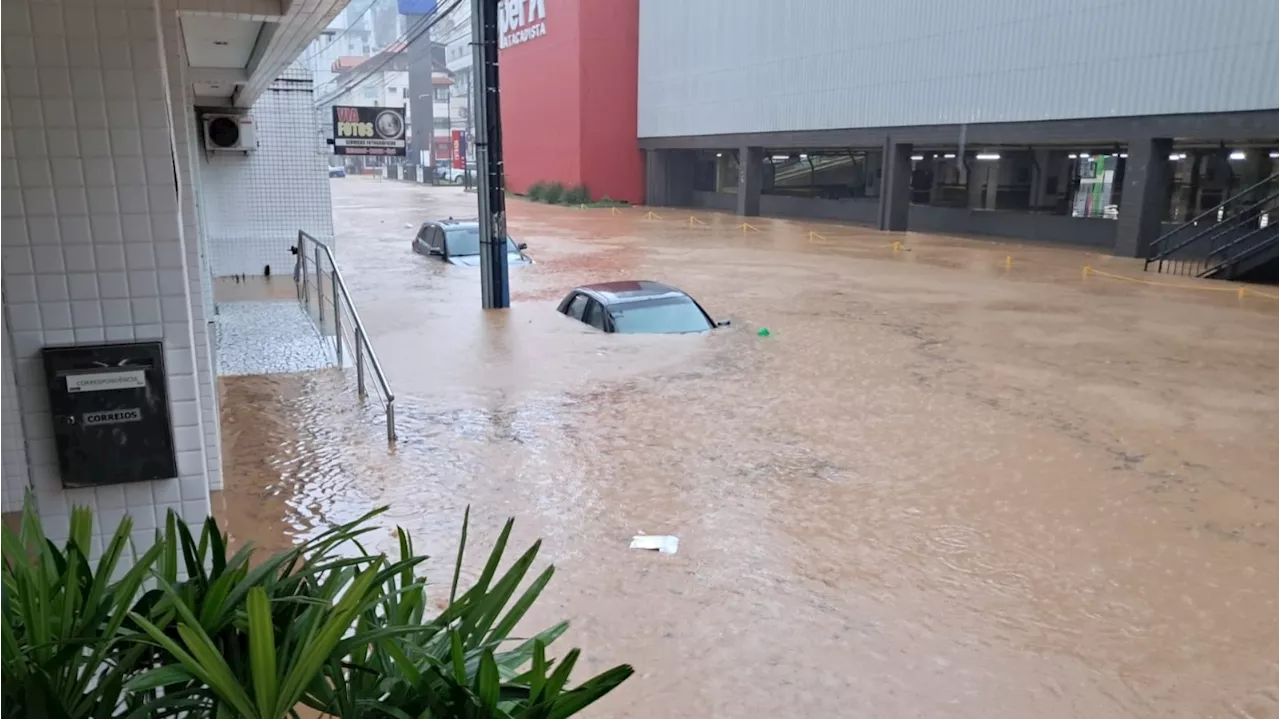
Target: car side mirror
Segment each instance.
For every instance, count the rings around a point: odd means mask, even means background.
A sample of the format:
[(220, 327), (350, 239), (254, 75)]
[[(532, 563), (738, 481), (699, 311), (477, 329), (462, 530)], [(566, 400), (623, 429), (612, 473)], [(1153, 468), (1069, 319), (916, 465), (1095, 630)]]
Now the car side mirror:
[(716, 327), (727, 327), (731, 325), (731, 320), (723, 320), (716, 322)]
[(522, 250), (526, 250), (528, 247), (528, 243), (524, 242), (522, 242), (517, 245), (517, 249)]

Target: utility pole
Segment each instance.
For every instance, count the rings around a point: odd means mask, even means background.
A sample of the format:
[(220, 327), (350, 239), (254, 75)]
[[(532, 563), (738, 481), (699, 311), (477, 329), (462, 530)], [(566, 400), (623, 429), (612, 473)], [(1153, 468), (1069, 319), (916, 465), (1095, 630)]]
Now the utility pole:
[(479, 69), (479, 82), (472, 83), (476, 107), (481, 119), (476, 125), (475, 141), (478, 175), (477, 191), (480, 231), (482, 304), (485, 309), (509, 308), (510, 300), (506, 245), (507, 239), (502, 142), (499, 94), (498, 39), (498, 0), (474, 0), (472, 19), (473, 45), (473, 78)]
[(464, 168), (464, 188), (469, 190), (471, 186), (470, 164), (467, 156), (471, 153), (474, 134), (472, 125), (471, 98), (475, 84), (475, 73), (474, 66), (468, 74), (468, 86), (466, 94), (466, 104), (465, 108), (466, 116), (464, 123), (464, 135), (465, 139), (463, 156)]

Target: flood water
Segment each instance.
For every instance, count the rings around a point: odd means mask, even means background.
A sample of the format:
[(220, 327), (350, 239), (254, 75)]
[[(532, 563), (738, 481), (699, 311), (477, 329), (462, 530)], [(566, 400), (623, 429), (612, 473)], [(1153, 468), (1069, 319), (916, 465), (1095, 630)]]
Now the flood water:
[[(510, 201), (511, 231), (537, 263), (512, 270), (513, 307), (504, 313), (480, 311), (479, 271), (412, 254), (409, 241), (424, 218), (475, 215), (473, 194), (353, 177), (333, 181), (339, 262), (396, 394), (400, 442), (388, 449), (378, 404), (359, 406), (341, 370), (222, 380), (222, 425), (227, 489), (214, 499), (235, 538), (278, 547), (382, 504), (433, 558), (428, 572), (444, 594), (464, 508), (472, 505), (472, 538), (490, 541), (507, 516), (516, 516), (517, 547), (544, 537), (543, 557), (559, 568), (528, 626), (572, 620), (561, 646), (585, 649), (580, 674), (628, 661), (638, 674), (587, 714), (596, 717), (1277, 717), (1277, 302), (1266, 297), (1145, 285), (1080, 274), (1083, 265), (1144, 279), (1140, 264), (1076, 250), (760, 219), (745, 228), (732, 216), (700, 212), (555, 208)], [(606, 336), (554, 313), (559, 297), (575, 284), (626, 278), (662, 280), (683, 288), (732, 326), (704, 336)], [(679, 554), (662, 555), (627, 549), (635, 533), (678, 535)]]

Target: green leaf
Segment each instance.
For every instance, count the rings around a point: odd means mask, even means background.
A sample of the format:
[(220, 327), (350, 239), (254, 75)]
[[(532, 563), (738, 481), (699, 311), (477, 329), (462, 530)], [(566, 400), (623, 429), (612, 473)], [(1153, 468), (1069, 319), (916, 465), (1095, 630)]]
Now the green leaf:
[(456, 599), (461, 570), (467, 538), (469, 524), (470, 504), (465, 508), (458, 551), (451, 585), (449, 599), (449, 603), (452, 605)]
[(272, 710), (276, 707), (277, 695), (276, 650), (274, 628), (271, 619), (271, 607), (265, 591), (262, 587), (253, 587), (248, 593), (246, 603), (250, 653), (250, 662), (254, 690), (258, 706), (264, 710)]
[(554, 566), (548, 566), (533, 582), (511, 608), (506, 615), (491, 632), (489, 636), (490, 640), (494, 639), (505, 640), (509, 634), (532, 605), (550, 580), (554, 573)]
[(547, 719), (564, 719), (578, 713), (615, 688), (635, 673), (633, 668), (626, 665), (620, 665), (593, 678), (579, 687), (556, 698)]
[(144, 672), (130, 679), (125, 685), (126, 689), (136, 692), (147, 691), (160, 687), (183, 683), (196, 679), (195, 675), (183, 666), (175, 664), (168, 664)]
[(498, 672), (497, 666), (491, 651), (486, 651), (481, 655), (479, 667), (475, 685), (475, 692), (483, 708), (491, 712), (496, 709), (500, 692)]

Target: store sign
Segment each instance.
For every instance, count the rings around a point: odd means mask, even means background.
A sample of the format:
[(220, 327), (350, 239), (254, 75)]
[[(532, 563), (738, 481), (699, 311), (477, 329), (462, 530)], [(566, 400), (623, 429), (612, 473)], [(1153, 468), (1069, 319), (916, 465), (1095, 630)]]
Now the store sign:
[(405, 156), (407, 144), (405, 114), (404, 108), (392, 108), (341, 106), (333, 106), (334, 155), (393, 156)]
[(499, 0), (499, 47), (504, 48), (524, 43), (546, 35), (545, 10), (545, 0)]
[(460, 130), (451, 130), (452, 154), (452, 167), (455, 169), (464, 169), (466, 162), (466, 137), (464, 131)]

